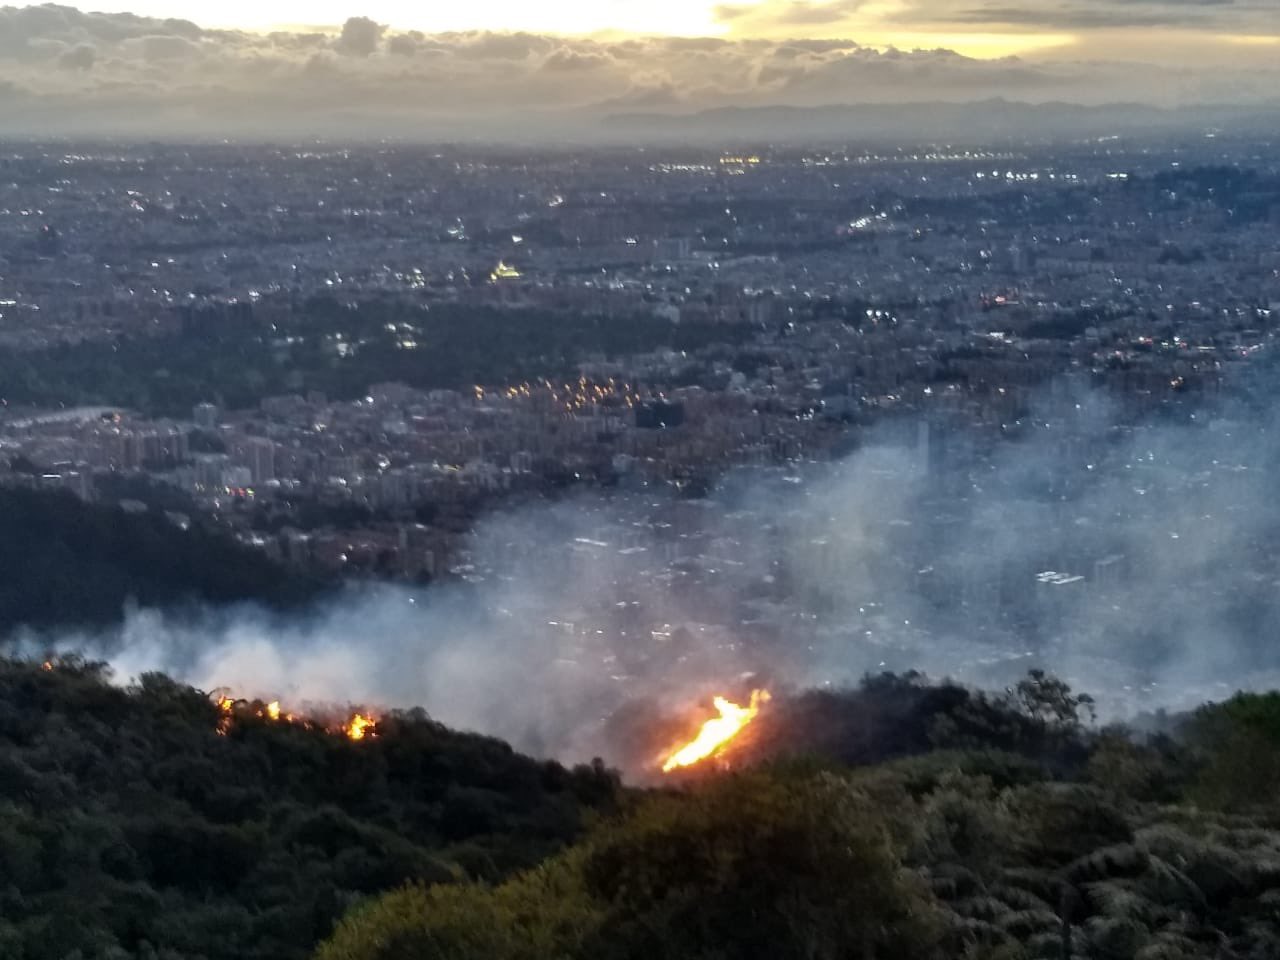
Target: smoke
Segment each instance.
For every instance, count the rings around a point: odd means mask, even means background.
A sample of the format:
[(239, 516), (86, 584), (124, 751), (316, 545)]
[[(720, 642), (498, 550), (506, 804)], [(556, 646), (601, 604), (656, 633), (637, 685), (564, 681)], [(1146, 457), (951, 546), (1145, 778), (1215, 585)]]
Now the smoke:
[(908, 417), (866, 435), (858, 449), (838, 462), (747, 467), (731, 472), (708, 499), (683, 499), (626, 477), (616, 492), (493, 515), (477, 527), (455, 569), (462, 581), (420, 590), (391, 586), (349, 588), (298, 619), (243, 606), (188, 615), (135, 609), (117, 631), (22, 639), (30, 651), (75, 650), (110, 660), (122, 680), (159, 669), (197, 685), (287, 701), (422, 707), (442, 722), (499, 736), (534, 754), (579, 760), (598, 755), (625, 767), (638, 763), (634, 721), (706, 702), (712, 692), (741, 693), (750, 683), (800, 687), (847, 685), (869, 671), (914, 669), (986, 687), (1001, 687), (1039, 665), (1098, 697), (1105, 715), (1118, 717), (1157, 707), (1182, 708), (1246, 687), (1276, 685), (1280, 653), (1271, 641), (1280, 611), (1279, 514), (1273, 485), (1280, 462), (1280, 431), (1265, 406), (1238, 399), (1177, 400), (1139, 418), (1098, 392), (1062, 383), (984, 423), (961, 395), (937, 399), (948, 416)]

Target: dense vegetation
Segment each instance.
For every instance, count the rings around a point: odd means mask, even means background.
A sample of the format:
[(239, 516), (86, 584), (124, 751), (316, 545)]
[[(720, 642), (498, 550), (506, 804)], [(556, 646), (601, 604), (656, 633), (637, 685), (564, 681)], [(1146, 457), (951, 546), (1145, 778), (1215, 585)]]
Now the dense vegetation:
[[(892, 692), (908, 703), (874, 726), (890, 737), (889, 755), (931, 742), (913, 755), (857, 767), (811, 757), (775, 760), (747, 772), (703, 778), (686, 792), (643, 796), (552, 861), (498, 885), (414, 885), (357, 906), (317, 954), (317, 960), (544, 960), (548, 958), (848, 958), (1038, 960), (1176, 960), (1280, 957), (1280, 695), (1239, 695), (1225, 704), (1207, 706), (1178, 724), (1179, 736), (1137, 740), (1119, 730), (1088, 731), (1081, 720), (1091, 705), (1052, 678), (1036, 672), (1004, 696), (991, 697), (908, 677), (873, 677), (858, 691), (809, 698), (775, 725), (801, 746), (815, 730), (826, 748), (855, 733), (855, 754), (870, 756), (873, 740), (854, 732)], [(914, 727), (894, 737), (898, 723)]]
[(0, 638), (17, 626), (99, 625), (117, 621), (129, 600), (147, 606), (174, 606), (189, 602), (257, 601), (280, 607), (302, 603), (315, 595), (319, 585), (270, 560), (261, 551), (242, 545), (224, 532), (199, 522), (183, 531), (160, 511), (129, 513), (117, 507), (83, 502), (68, 493), (0, 487)]
[(988, 958), (992, 960), (1274, 958), (1280, 951), (1280, 694), (1242, 695), (1163, 725), (1171, 732), (1144, 737), (1088, 725), (1089, 701), (1039, 672), (1003, 695), (985, 695), (911, 675), (870, 677), (858, 690), (785, 698), (758, 722), (761, 731), (731, 771), (704, 769), (668, 790), (624, 791), (604, 766), (565, 768), (523, 758), (496, 740), (450, 732), (418, 711), (389, 714), (365, 740), (262, 717), (262, 704), (242, 703), (222, 734), (220, 708), (203, 693), (153, 674), (128, 690), (109, 685), (103, 667), (69, 659), (47, 665), (0, 660), (0, 955), (9, 960), (302, 960), (541, 960), (581, 958), (780, 958)]
[(532, 866), (578, 835), (586, 810), (612, 807), (616, 781), (604, 768), (567, 769), (521, 757), (500, 741), (448, 731), (417, 711), (382, 717), (375, 733), (357, 742), (322, 729), (258, 718), (255, 704), (240, 704), (235, 722), (219, 735), (220, 708), (204, 694), (153, 674), (128, 690), (109, 685), (102, 667), (71, 659), (42, 665), (0, 660), (0, 956), (8, 960), (151, 960), (301, 960), (356, 898), (411, 882), (500, 879), (514, 869)]
[(456, 388), (566, 374), (590, 354), (619, 357), (664, 347), (685, 351), (717, 342), (740, 343), (754, 332), (739, 325), (676, 323), (649, 315), (608, 319), (579, 312), (555, 314), (524, 309), (473, 308), (441, 303), (425, 310), (396, 300), (349, 304), (319, 297), (268, 323), (247, 309), (191, 311), (181, 331), (170, 335), (129, 337), (113, 342), (86, 342), (36, 351), (0, 354), (0, 400), (41, 405), (114, 404), (150, 414), (187, 416), (195, 403), (213, 399), (230, 408), (249, 408), (264, 397), (317, 390), (339, 400), (362, 396), (371, 383), (400, 382), (419, 389)]

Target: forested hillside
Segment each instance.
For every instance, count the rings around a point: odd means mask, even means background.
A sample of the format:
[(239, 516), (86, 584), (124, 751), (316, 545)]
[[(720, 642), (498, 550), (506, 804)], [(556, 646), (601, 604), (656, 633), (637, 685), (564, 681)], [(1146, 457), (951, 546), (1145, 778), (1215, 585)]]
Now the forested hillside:
[(570, 769), (521, 757), (500, 741), (448, 731), (419, 712), (389, 714), (360, 741), (313, 726), (273, 722), (242, 704), (232, 724), (209, 696), (154, 674), (128, 690), (112, 686), (100, 665), (64, 659), (47, 665), (0, 660), (0, 956), (7, 960), (162, 958), (169, 960), (302, 960), (357, 898), (408, 883), (503, 878), (513, 870), (532, 866), (578, 836), (587, 810), (609, 810), (615, 801), (616, 781), (603, 768)]
[(128, 513), (118, 507), (84, 502), (67, 493), (0, 487), (0, 638), (16, 626), (99, 625), (119, 620), (127, 600), (146, 606), (170, 607), (189, 602), (221, 603), (252, 600), (275, 606), (299, 604), (315, 596), (320, 585), (270, 560), (264, 553), (240, 544), (229, 535), (196, 522), (188, 531), (178, 528), (161, 512)]
[(155, 674), (128, 688), (112, 686), (102, 666), (70, 659), (47, 663), (0, 661), (0, 956), (8, 960), (552, 960), (602, 958), (978, 960), (1274, 959), (1280, 952), (1280, 694), (1246, 694), (1158, 724), (1165, 732), (1149, 736), (1089, 724), (1089, 701), (1050, 676), (1034, 672), (1012, 690), (988, 695), (913, 675), (873, 677), (849, 692), (780, 696), (736, 749), (668, 781), (670, 789), (625, 790), (602, 764), (571, 769), (522, 757), (497, 740), (448, 731), (420, 711), (390, 712), (352, 739), (339, 724), (276, 717), (267, 703), (222, 700)]
[[(862, 716), (891, 689), (915, 704), (950, 702), (944, 711), (899, 710), (899, 720), (930, 718), (928, 737), (963, 749), (926, 749), (914, 756), (858, 767), (812, 757), (775, 761), (745, 772), (700, 776), (684, 793), (647, 796), (547, 864), (498, 885), (415, 885), (358, 906), (317, 953), (317, 960), (503, 960), (693, 958), (948, 960), (1262, 960), (1280, 955), (1280, 695), (1241, 695), (1180, 721), (1178, 738), (1134, 739), (1119, 730), (1088, 732), (1080, 724), (1080, 700), (1051, 678), (1035, 674), (1007, 696), (989, 697), (901, 678), (876, 678), (859, 692), (807, 700), (799, 715)], [(997, 721), (988, 730), (1003, 751), (984, 747), (980, 719)], [(790, 725), (791, 742), (803, 745), (806, 733), (828, 727)], [(900, 750), (922, 732), (917, 728), (891, 741)]]

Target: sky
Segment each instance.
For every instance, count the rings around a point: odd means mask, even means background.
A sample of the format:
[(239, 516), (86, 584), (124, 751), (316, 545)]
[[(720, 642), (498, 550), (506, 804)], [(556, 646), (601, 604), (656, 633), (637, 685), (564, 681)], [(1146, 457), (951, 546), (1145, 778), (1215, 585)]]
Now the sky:
[(461, 4), (367, 0), (356, 12), (338, 0), (223, 0), (107, 0), (84, 10), (68, 6), (0, 6), (0, 128), (10, 132), (277, 137), (344, 134), (432, 138), (596, 135), (601, 118), (640, 111), (685, 114), (726, 107), (975, 102), (999, 98), (1039, 104), (1054, 101), (1086, 105), (1131, 102), (1160, 106), (1280, 103), (1280, 0), (546, 0), (470, 0)]
[(264, 3), (236, 0), (213, 4), (197, 0), (116, 0), (93, 8), (162, 18), (179, 17), (212, 27), (264, 30), (343, 23), (355, 13), (398, 29), (435, 33), (472, 30), (515, 31), (571, 36), (628, 35), (770, 39), (852, 39), (870, 45), (894, 45), (905, 49), (944, 47), (969, 56), (993, 57), (1047, 52), (1133, 57), (1142, 61), (1185, 62), (1189, 54), (1200, 60), (1229, 63), (1245, 48), (1271, 48), (1280, 58), (1280, 0), (551, 0), (534, 4), (523, 0), (474, 0), (457, 4), (372, 0), (355, 11), (341, 0), (274, 0)]

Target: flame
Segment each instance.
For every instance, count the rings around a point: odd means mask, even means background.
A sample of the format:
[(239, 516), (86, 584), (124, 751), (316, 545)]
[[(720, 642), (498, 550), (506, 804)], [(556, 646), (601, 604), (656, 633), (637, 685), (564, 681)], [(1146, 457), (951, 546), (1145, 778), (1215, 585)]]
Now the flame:
[(353, 741), (361, 740), (366, 736), (366, 732), (377, 722), (373, 719), (357, 713), (353, 715), (344, 729), (346, 736)]
[(253, 716), (276, 723), (294, 724), (307, 729), (324, 730), (333, 734), (340, 734), (354, 741), (362, 740), (376, 735), (377, 716), (373, 714), (352, 713), (349, 719), (335, 721), (331, 712), (326, 719), (283, 711), (280, 701), (276, 700), (266, 703), (236, 699), (225, 687), (212, 693), (212, 698), (218, 709), (219, 715), (216, 729), (218, 734), (226, 735), (239, 716)]
[(216, 730), (219, 735), (226, 735), (231, 725), (233, 718), (235, 704), (235, 700), (229, 696), (220, 696), (217, 701), (217, 705), (221, 715), (218, 722)]
[(661, 768), (665, 773), (680, 767), (687, 767), (721, 751), (759, 712), (760, 704), (769, 700), (771, 696), (767, 690), (754, 690), (751, 695), (749, 704), (744, 707), (717, 695), (712, 701), (720, 716), (706, 721), (694, 739), (670, 755)]

